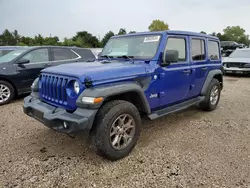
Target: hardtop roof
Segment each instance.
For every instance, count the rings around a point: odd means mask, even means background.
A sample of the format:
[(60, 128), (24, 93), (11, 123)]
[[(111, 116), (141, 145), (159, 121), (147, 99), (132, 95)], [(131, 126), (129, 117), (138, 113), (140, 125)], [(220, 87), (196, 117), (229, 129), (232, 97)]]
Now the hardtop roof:
[(114, 38), (124, 36), (131, 36), (135, 35), (133, 36), (140, 35), (157, 35), (161, 34), (182, 35), (194, 36), (208, 38), (212, 39), (219, 40), (218, 37), (213, 36), (201, 33), (195, 32), (186, 31), (172, 30), (166, 30), (162, 31), (158, 31), (148, 32), (150, 31), (145, 32), (129, 33), (131, 34), (121, 35), (113, 36)]
[(14, 49), (12, 50), (17, 49), (30, 49), (39, 48), (43, 47), (41, 48), (52, 47), (61, 48), (76, 49), (82, 49), (91, 50), (88, 48), (84, 48), (73, 46), (60, 46), (46, 45), (43, 45), (39, 46), (0, 46), (0, 49)]
[(11, 50), (22, 49), (26, 49), (29, 47), (25, 46), (0, 46), (0, 49), (5, 50)]
[(43, 45), (39, 46), (28, 46), (31, 48), (35, 48), (48, 47), (61, 48), (76, 49), (83, 49), (90, 50), (88, 48), (84, 48), (75, 46), (61, 46), (47, 45)]

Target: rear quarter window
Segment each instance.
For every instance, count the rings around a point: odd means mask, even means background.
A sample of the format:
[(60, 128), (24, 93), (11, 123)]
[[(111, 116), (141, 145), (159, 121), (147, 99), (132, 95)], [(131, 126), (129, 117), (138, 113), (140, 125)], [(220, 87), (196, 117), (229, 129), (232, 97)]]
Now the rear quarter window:
[(94, 54), (91, 50), (85, 49), (72, 49), (78, 53), (80, 55), (83, 60), (95, 60), (96, 58)]
[(220, 48), (219, 47), (219, 43), (216, 41), (208, 41), (208, 58), (211, 60), (219, 60), (219, 56), (220, 52), (219, 53)]

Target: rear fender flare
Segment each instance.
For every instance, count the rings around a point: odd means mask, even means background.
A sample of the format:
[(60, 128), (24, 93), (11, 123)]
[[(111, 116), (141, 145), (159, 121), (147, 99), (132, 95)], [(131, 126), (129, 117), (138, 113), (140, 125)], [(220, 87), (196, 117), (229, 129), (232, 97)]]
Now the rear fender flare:
[(218, 75), (223, 76), (223, 72), (220, 70), (211, 70), (208, 74), (204, 83), (203, 87), (201, 91), (201, 95), (205, 95), (209, 86), (209, 85), (214, 77)]

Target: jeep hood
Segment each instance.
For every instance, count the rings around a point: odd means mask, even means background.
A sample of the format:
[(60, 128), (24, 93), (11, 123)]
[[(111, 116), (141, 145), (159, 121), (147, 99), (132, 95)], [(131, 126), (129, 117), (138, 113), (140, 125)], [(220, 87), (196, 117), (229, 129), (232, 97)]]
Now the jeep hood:
[(90, 62), (72, 63), (56, 66), (50, 67), (42, 70), (41, 72), (45, 73), (54, 74), (79, 78), (82, 83), (86, 77), (88, 77), (93, 81), (94, 81), (117, 80), (122, 79), (122, 80), (131, 78), (151, 72), (150, 71), (150, 64), (147, 64), (143, 62), (137, 62), (133, 63), (128, 61), (114, 61), (103, 63), (104, 62), (99, 62), (95, 61), (97, 62)]

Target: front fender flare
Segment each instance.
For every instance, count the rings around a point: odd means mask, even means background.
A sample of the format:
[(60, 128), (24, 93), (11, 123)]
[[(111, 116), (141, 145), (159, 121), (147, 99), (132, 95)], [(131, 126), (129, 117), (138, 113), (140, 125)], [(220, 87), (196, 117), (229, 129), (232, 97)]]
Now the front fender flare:
[(76, 104), (78, 105), (77, 106), (85, 108), (98, 108), (103, 104), (85, 104), (80, 100), (84, 97), (102, 97), (105, 99), (107, 99), (109, 97), (115, 96), (121, 94), (129, 92), (136, 92), (139, 96), (141, 100), (143, 107), (146, 113), (149, 114), (151, 113), (151, 110), (143, 89), (141, 86), (136, 83), (132, 82), (127, 82), (125, 83), (121, 83), (104, 85), (85, 89), (78, 98)]

